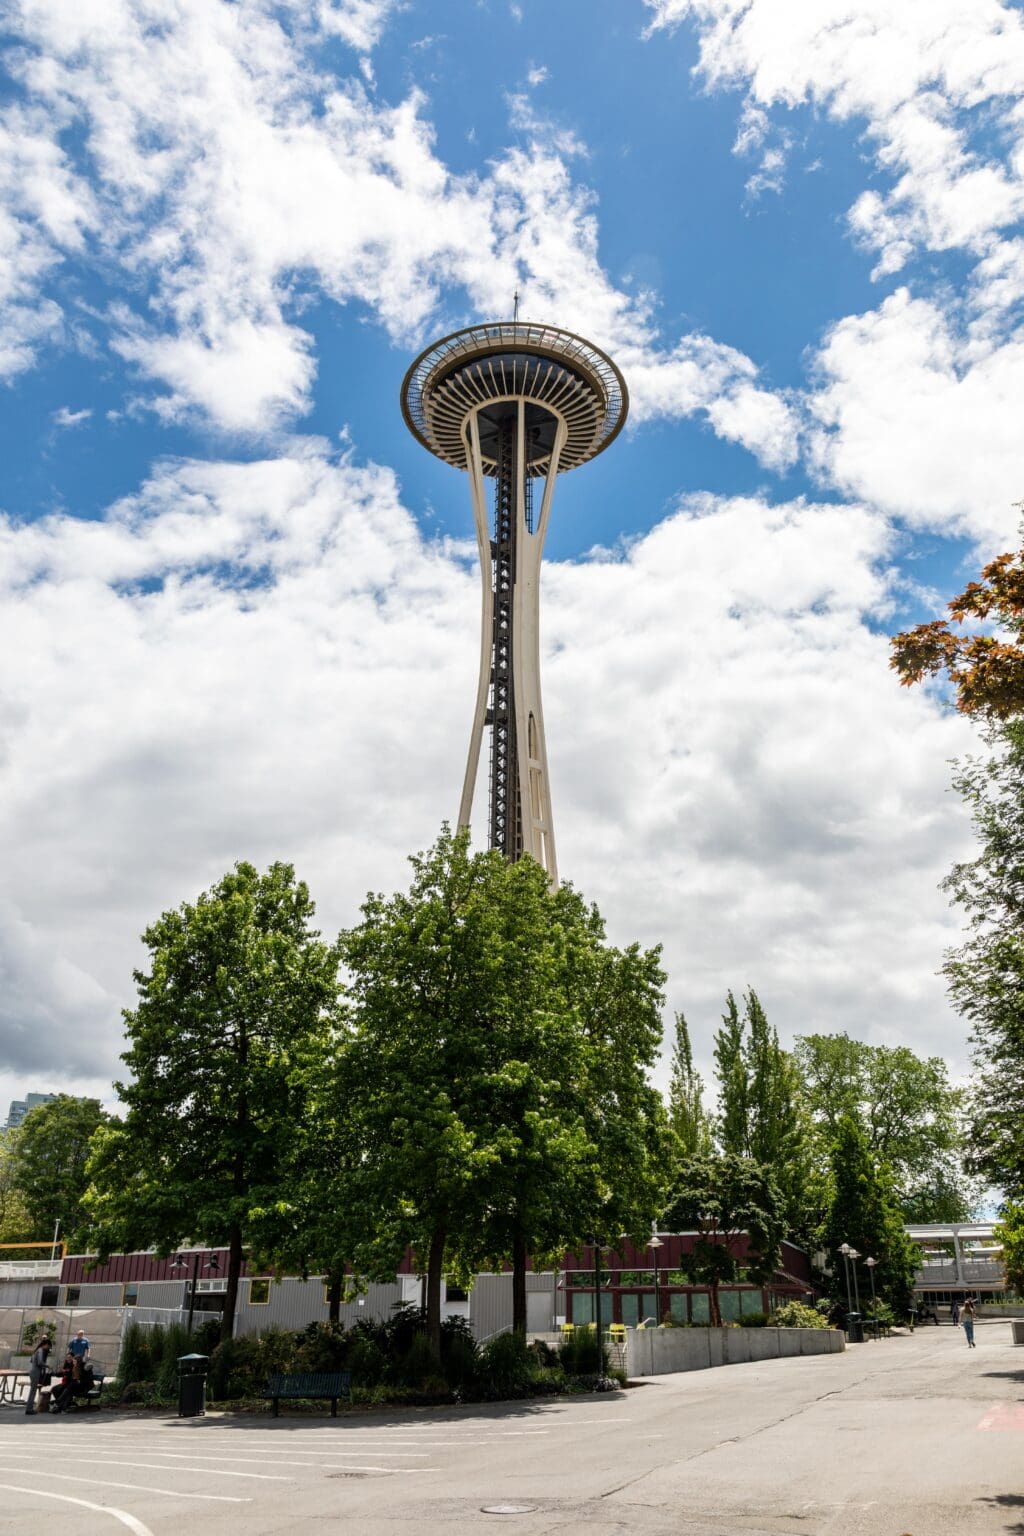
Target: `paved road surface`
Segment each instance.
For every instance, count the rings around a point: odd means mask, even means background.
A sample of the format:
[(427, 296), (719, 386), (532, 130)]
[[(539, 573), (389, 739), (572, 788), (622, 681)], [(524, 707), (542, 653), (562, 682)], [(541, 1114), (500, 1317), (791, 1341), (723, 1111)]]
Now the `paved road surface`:
[[(348, 1536), (452, 1536), (501, 1527), (525, 1536), (618, 1536), (624, 1534), (704, 1536), (1024, 1536), (1024, 1349), (1013, 1350), (1008, 1323), (979, 1325), (975, 1351), (949, 1326), (853, 1348), (842, 1355), (775, 1361), (658, 1378), (616, 1396), (341, 1418), (167, 1420), (106, 1414), (27, 1418), (21, 1412), (0, 1412), (0, 1531), (11, 1536), (175, 1536), (194, 1528), (224, 1536)], [(531, 1505), (522, 1513), (484, 1514), (483, 1505)]]

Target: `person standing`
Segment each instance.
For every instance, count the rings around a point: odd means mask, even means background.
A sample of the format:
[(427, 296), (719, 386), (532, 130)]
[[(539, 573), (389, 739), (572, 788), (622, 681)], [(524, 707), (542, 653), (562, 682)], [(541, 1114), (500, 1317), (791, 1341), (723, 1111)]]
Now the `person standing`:
[(959, 1326), (960, 1318), (960, 1305), (959, 1301), (955, 1299), (952, 1304), (951, 1309), (951, 1315), (953, 1326)]
[(90, 1342), (85, 1335), (84, 1330), (79, 1329), (74, 1337), (70, 1341), (68, 1348), (74, 1357), (84, 1362), (89, 1356), (91, 1348)]
[(974, 1339), (974, 1329), (976, 1314), (976, 1310), (973, 1298), (969, 1295), (964, 1302), (961, 1314), (962, 1324), (969, 1348), (976, 1347)]
[(37, 1345), (30, 1358), (29, 1373), (29, 1391), (26, 1406), (26, 1415), (35, 1415), (37, 1411), (35, 1404), (38, 1389), (48, 1373), (48, 1359), (51, 1343), (49, 1338), (44, 1337)]

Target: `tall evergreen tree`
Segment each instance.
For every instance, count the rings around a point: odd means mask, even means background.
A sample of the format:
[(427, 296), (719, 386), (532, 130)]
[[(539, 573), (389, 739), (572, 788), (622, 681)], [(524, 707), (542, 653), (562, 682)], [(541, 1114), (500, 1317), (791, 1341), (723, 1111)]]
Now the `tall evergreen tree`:
[(830, 1199), (822, 1231), (822, 1243), (829, 1257), (834, 1295), (840, 1300), (846, 1300), (843, 1257), (839, 1249), (844, 1242), (859, 1253), (859, 1264), (869, 1257), (876, 1258), (875, 1281), (879, 1296), (901, 1311), (909, 1306), (918, 1259), (918, 1250), (907, 1236), (889, 1170), (874, 1158), (863, 1130), (854, 1117), (847, 1115), (840, 1118), (831, 1151)]
[(717, 1130), (719, 1143), (724, 1152), (740, 1156), (748, 1155), (749, 1132), (748, 1079), (743, 1047), (743, 1025), (734, 995), (731, 990), (727, 994), (725, 1012), (722, 1017), (722, 1026), (715, 1036), (715, 1052), (716, 1074), (719, 1084)]
[(675, 1014), (675, 1030), (668, 1104), (669, 1124), (677, 1139), (683, 1156), (708, 1155), (713, 1147), (712, 1123), (703, 1101), (703, 1081), (694, 1066), (689, 1028), (682, 1012)]
[(810, 1124), (800, 1078), (791, 1056), (780, 1047), (777, 1031), (770, 1024), (754, 988), (744, 993), (742, 1018), (731, 990), (716, 1043), (715, 1057), (719, 1086), (719, 1139), (723, 1152), (749, 1157), (771, 1169), (783, 1196), (789, 1232), (804, 1237), (810, 1224), (820, 1218)]

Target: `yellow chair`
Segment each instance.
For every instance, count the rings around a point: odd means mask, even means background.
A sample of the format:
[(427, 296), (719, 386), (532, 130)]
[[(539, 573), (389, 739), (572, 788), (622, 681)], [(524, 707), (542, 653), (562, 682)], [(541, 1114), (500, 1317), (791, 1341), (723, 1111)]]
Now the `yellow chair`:
[(614, 1342), (624, 1342), (626, 1335), (626, 1328), (624, 1324), (620, 1323), (611, 1323), (608, 1327), (608, 1332), (610, 1339)]

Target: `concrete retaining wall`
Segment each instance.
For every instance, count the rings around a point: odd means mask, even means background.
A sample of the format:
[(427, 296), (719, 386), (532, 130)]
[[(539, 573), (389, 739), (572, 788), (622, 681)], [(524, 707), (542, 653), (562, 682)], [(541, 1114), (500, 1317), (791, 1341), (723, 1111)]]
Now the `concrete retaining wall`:
[(804, 1328), (769, 1328), (677, 1328), (628, 1329), (626, 1334), (627, 1372), (632, 1377), (656, 1375), (792, 1356), (836, 1353), (845, 1349), (845, 1336), (840, 1330)]

